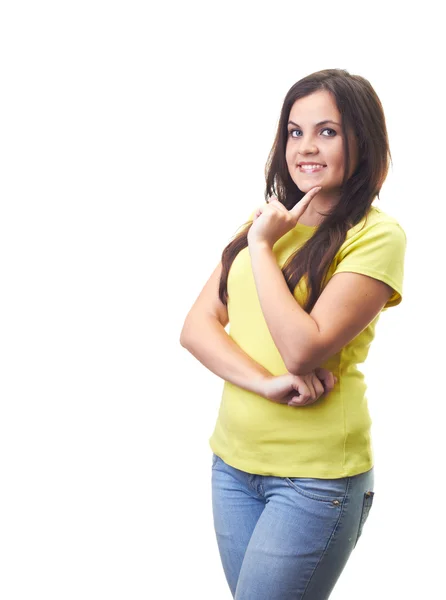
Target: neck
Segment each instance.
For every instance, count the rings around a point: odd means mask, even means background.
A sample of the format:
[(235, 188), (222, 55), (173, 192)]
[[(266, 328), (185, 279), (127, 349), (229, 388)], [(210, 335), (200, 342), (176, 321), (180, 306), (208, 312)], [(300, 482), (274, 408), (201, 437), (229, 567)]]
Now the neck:
[(335, 206), (339, 199), (339, 197), (335, 197), (332, 195), (322, 195), (319, 192), (313, 199), (303, 214), (299, 219), (298, 222), (304, 225), (311, 226), (318, 226), (325, 220), (325, 214)]

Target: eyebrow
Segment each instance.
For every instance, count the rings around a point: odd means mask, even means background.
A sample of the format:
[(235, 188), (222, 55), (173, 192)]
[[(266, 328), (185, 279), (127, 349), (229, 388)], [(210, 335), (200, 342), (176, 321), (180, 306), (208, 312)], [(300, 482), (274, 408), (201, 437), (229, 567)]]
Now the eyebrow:
[[(330, 120), (324, 120), (320, 122), (319, 122), (314, 126), (317, 127), (330, 123), (334, 124), (338, 126), (342, 126), (340, 124), (334, 121)], [(289, 126), (291, 124), (297, 127), (301, 127), (298, 124), (290, 120), (288, 123)]]

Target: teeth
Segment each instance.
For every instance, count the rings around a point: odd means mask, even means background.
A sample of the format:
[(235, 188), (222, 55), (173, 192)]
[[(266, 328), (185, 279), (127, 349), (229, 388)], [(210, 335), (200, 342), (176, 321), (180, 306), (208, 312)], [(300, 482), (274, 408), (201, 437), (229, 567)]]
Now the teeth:
[(321, 167), (323, 167), (323, 165), (319, 164), (313, 164), (311, 165), (300, 165), (300, 168), (305, 170), (309, 170)]

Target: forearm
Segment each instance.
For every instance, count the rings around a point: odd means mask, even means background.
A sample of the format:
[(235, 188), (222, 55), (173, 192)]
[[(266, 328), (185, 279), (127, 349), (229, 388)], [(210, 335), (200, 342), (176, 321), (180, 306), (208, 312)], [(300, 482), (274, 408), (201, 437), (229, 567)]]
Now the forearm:
[(206, 367), (215, 374), (225, 380), (237, 386), (262, 396), (262, 385), (266, 379), (272, 377), (271, 373), (255, 361), (238, 346), (227, 333), (221, 323), (213, 317), (200, 315), (199, 317), (190, 317), (184, 325), (180, 340), (181, 345), (185, 348)]
[[(288, 287), (282, 272), (271, 249), (264, 244), (254, 243), (249, 246), (252, 268), (262, 312), (272, 337), (289, 371), (295, 374), (301, 374), (310, 370), (307, 366), (302, 364), (303, 356), (307, 356), (317, 344), (319, 333), (317, 324), (310, 315), (308, 315), (295, 299)], [(315, 364), (310, 367), (315, 368), (319, 364)]]

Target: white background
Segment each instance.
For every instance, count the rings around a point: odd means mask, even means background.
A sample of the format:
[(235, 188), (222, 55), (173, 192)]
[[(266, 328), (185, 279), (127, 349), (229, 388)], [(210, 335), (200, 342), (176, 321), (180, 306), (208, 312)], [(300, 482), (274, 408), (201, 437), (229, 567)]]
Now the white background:
[(399, 219), (408, 236), (404, 303), (382, 315), (366, 369), (376, 462), (375, 502), (361, 539), (331, 597), (335, 600), (386, 598), (439, 598), (443, 583), (439, 550), (443, 538), (444, 454), (443, 306), (445, 114), (443, 84), (444, 29), (431, 1), (412, 8), (389, 3), (205, 2), (165, 2), (162, 7), (136, 1), (15, 2), (0, 5), (0, 137), (1, 155), (0, 274), (1, 364), (0, 435), (0, 595), (2, 600), (31, 599), (230, 599), (213, 532), (210, 487), (211, 452), (208, 443), (217, 414), (223, 384), (178, 344), (184, 317), (217, 263), (231, 236), (263, 199), (263, 172), (285, 93), (300, 78), (322, 68), (345, 68), (370, 80), (384, 104), (394, 164), (377, 206)]

